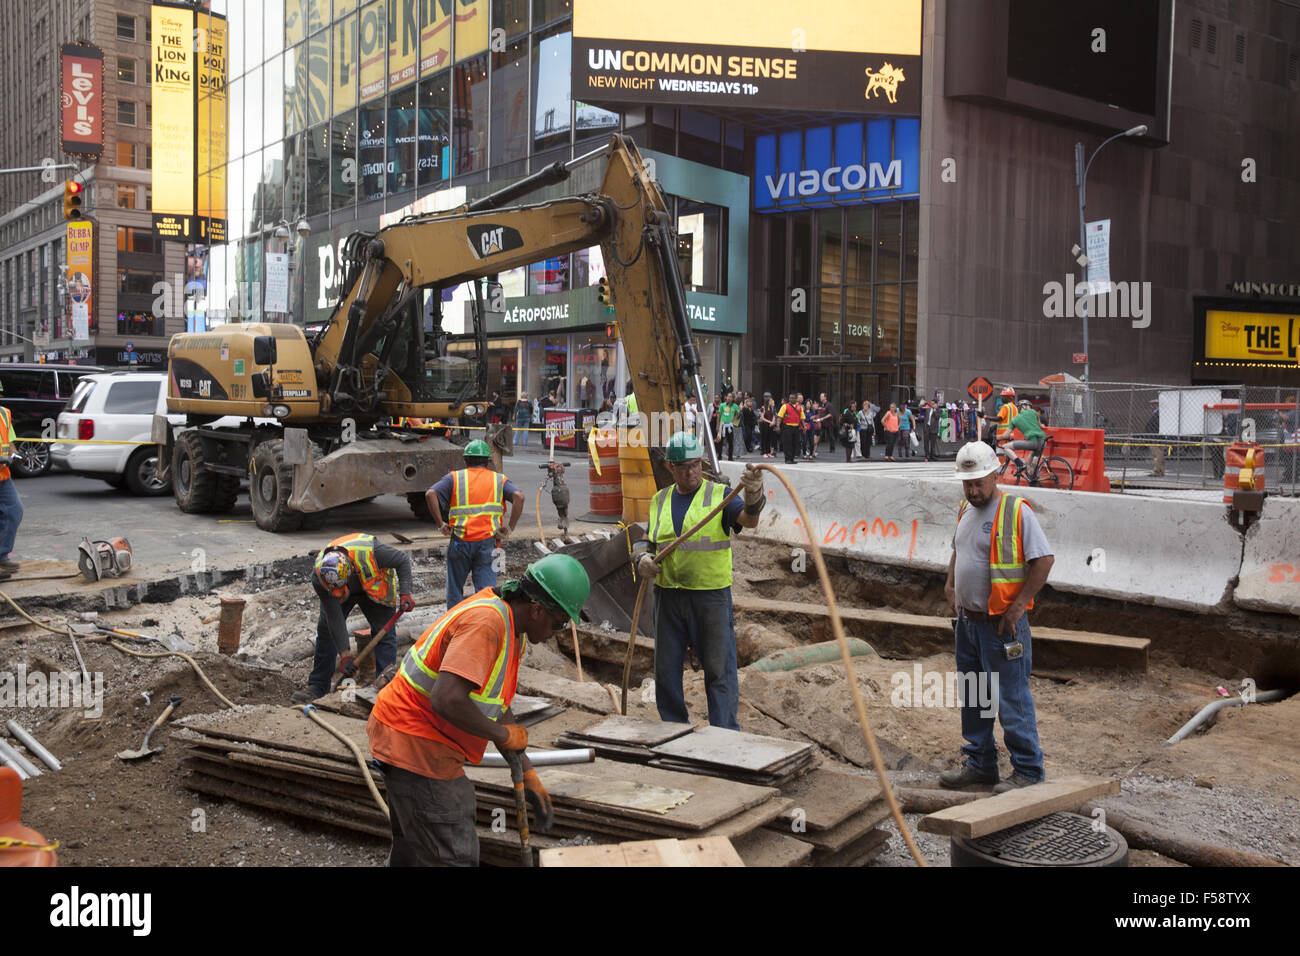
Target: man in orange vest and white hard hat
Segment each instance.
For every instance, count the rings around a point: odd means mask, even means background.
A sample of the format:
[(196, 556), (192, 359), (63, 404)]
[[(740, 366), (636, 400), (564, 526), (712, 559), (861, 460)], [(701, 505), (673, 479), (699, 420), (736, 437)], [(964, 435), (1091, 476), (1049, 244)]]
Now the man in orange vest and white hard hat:
[[(331, 542), (318, 554), (311, 581), (320, 601), (314, 664), (307, 690), (292, 694), (293, 702), (306, 702), (328, 694), (332, 676), (339, 670), (351, 677), (355, 668), (350, 651), (347, 618), (352, 609), (359, 605), (374, 635), (388, 622), (399, 607), (404, 612), (413, 609), (411, 563), (406, 553), (377, 541), (373, 535), (359, 532), (345, 535)], [(376, 671), (381, 673), (396, 661), (397, 642), (395, 629), (391, 629), (374, 650)]]
[(525, 641), (541, 643), (578, 618), (591, 590), (588, 576), (578, 561), (569, 555), (551, 554), (531, 564), (519, 580), (506, 580), (501, 586), (482, 589), (443, 614), (414, 644), (391, 681), (380, 690), (367, 726), (372, 756), (382, 765), (390, 810), (393, 842), (388, 864), (392, 866), (477, 866), (476, 791), (462, 769), (465, 762), (480, 763), (490, 740), (508, 759), (522, 762), (524, 793), (534, 815), (532, 829), (546, 833), (553, 819), (551, 800), (524, 752), (529, 736), (510, 711)]
[[(1026, 613), (1046, 581), (1054, 561), (1050, 547), (1026, 499), (1002, 493), (995, 477), (1002, 463), (985, 442), (970, 442), (958, 450), (955, 473), (962, 481), (965, 499), (959, 510), (945, 592), (956, 614), (955, 653), (960, 686), (964, 689), (961, 716), (965, 766), (941, 773), (940, 784), (951, 789), (974, 784), (994, 784), (997, 793), (1042, 782), (1045, 778), (1033, 700), (1028, 681), (1032, 668), (1031, 635)], [(1013, 774), (999, 783), (998, 759), (994, 737), (994, 719), (1000, 717)]]
[[(486, 441), (474, 440), (467, 444), (464, 455), (467, 468), (445, 475), (426, 492), (426, 501), (435, 523), (452, 538), (446, 556), (446, 602), (449, 609), (462, 602), (465, 578), (472, 575), (474, 591), (496, 585), (496, 572), (493, 567), (494, 553), (498, 546), (516, 527), (522, 513), (525, 497), (504, 475), (491, 469), (491, 451)], [(503, 522), (506, 500), (513, 503), (508, 525)]]
[(10, 465), (14, 451), (16, 435), (8, 408), (0, 405), (0, 580), (9, 579), (20, 567), (10, 557), (23, 516), (24, 510), (10, 473)]

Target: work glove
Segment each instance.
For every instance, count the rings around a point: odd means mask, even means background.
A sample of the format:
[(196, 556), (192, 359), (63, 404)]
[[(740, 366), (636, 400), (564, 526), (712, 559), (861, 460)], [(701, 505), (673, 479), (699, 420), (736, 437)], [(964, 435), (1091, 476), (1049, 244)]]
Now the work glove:
[(659, 571), (659, 565), (655, 562), (654, 558), (651, 554), (647, 553), (641, 556), (637, 562), (636, 569), (639, 577), (654, 580)]
[(511, 532), (509, 528), (503, 525), (497, 530), (496, 535), (499, 541), (503, 541), (508, 538)]
[(554, 818), (553, 805), (548, 793), (542, 784), (535, 769), (528, 769), (523, 775), (525, 798), (533, 815), (533, 823), (531, 829), (540, 833), (548, 833), (552, 827)]
[(440, 526), (440, 531), (444, 534), (450, 536), (452, 535), (452, 528), (448, 522), (444, 521)]
[(0, 466), (9, 466), (12, 462), (12, 455), (4, 455), (0, 457)]
[(743, 498), (746, 505), (755, 505), (762, 501), (764, 497), (763, 480), (762, 471), (749, 464), (741, 475), (740, 482), (744, 490)]
[(409, 593), (404, 593), (399, 596), (399, 610), (403, 613), (409, 612), (415, 608), (416, 603)]
[(506, 724), (507, 739), (498, 745), (500, 750), (523, 751), (527, 747), (528, 737), (526, 728), (519, 724)]
[(338, 667), (338, 672), (345, 677), (354, 677), (357, 672), (357, 664), (354, 654), (348, 653), (341, 656)]

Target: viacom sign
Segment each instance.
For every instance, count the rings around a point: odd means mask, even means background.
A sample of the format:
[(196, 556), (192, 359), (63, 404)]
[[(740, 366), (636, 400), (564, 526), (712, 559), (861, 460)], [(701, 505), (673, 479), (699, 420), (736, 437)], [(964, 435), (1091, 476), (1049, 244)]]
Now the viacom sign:
[(792, 208), (821, 207), (890, 200), (916, 196), (919, 191), (919, 119), (901, 118), (846, 123), (834, 126), (757, 137), (755, 151), (754, 204), (758, 212), (775, 212)]

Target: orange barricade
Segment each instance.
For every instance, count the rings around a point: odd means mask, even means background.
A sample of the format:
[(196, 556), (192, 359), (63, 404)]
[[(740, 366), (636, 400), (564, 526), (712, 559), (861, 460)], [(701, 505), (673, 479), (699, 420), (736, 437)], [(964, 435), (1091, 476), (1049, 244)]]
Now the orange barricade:
[(57, 857), (53, 849), (43, 849), (49, 845), (40, 833), (21, 825), (20, 821), (22, 801), (22, 782), (17, 772), (9, 767), (0, 765), (0, 838), (18, 842), (0, 848), (0, 867), (21, 866), (48, 867), (57, 865)]
[(1226, 449), (1223, 504), (1231, 506), (1233, 502), (1233, 492), (1240, 489), (1241, 472), (1248, 464), (1248, 453), (1253, 452), (1253, 467), (1254, 471), (1253, 486), (1250, 490), (1265, 491), (1265, 449), (1254, 444), (1244, 443), (1234, 443)]
[(599, 475), (594, 463), (588, 458), (589, 475), (590, 517), (599, 520), (618, 521), (623, 515), (623, 497), (619, 458), (618, 434), (616, 429), (602, 429), (595, 432), (595, 446), (600, 465)]
[[(1044, 428), (1050, 439), (1043, 454), (1048, 457), (1060, 457), (1068, 462), (1074, 474), (1073, 491), (1110, 492), (1110, 484), (1104, 470), (1104, 431), (1099, 429)], [(1004, 478), (999, 481), (1004, 484), (1015, 484), (1014, 478), (1010, 480)], [(1030, 452), (1022, 451), (1016, 453), (1027, 460)]]

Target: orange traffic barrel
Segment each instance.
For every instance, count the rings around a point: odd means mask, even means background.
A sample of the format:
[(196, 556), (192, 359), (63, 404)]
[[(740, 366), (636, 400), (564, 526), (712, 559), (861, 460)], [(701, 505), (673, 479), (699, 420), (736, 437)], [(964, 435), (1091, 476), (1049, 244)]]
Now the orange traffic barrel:
[(1248, 475), (1253, 475), (1249, 480), (1253, 482), (1252, 487), (1243, 490), (1265, 491), (1265, 449), (1256, 445), (1247, 443), (1235, 443), (1227, 448), (1224, 473), (1224, 490), (1223, 503), (1232, 507), (1234, 491), (1242, 490), (1243, 469)]
[(0, 767), (0, 866), (48, 867), (57, 865), (57, 857), (53, 845), (49, 844), (39, 832), (20, 825), (22, 798), (22, 781), (16, 770), (9, 767)]
[(598, 429), (595, 433), (594, 447), (599, 466), (599, 472), (594, 459), (588, 457), (590, 511), (583, 520), (614, 523), (619, 520), (623, 512), (623, 494), (617, 429)]

